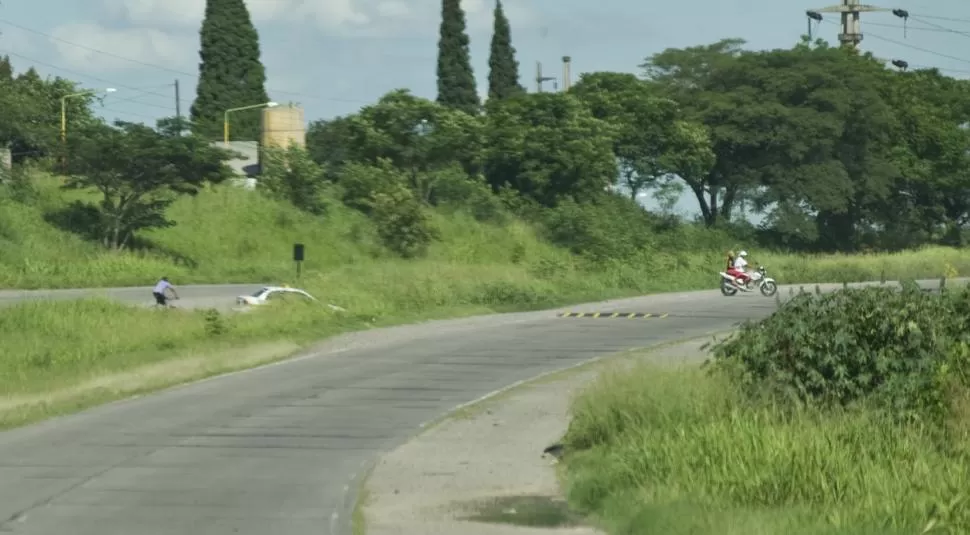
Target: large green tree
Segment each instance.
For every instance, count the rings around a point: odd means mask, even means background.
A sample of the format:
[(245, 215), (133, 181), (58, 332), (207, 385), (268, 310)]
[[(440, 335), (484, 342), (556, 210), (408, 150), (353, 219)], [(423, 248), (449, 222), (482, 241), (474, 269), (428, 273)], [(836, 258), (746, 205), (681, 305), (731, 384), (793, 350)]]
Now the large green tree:
[(607, 72), (585, 73), (571, 91), (587, 104), (595, 117), (609, 122), (618, 127), (613, 149), (620, 163), (620, 184), (634, 200), (649, 189), (661, 194), (679, 194), (682, 189), (677, 176), (690, 183), (706, 175), (715, 162), (706, 130), (703, 126), (685, 120), (676, 102), (663, 96), (654, 85), (639, 79), (633, 74)]
[[(59, 151), (59, 118), (61, 110), (61, 97), (82, 90), (74, 82), (61, 78), (42, 79), (35, 69), (31, 68), (10, 79), (0, 79), (0, 147), (8, 147), (13, 151), (15, 161), (50, 156)], [(66, 100), (67, 137), (73, 136), (76, 129), (95, 120), (90, 108), (93, 97), (79, 97)]]
[[(253, 24), (244, 0), (207, 0), (205, 13), (200, 32), (200, 77), (197, 85), (196, 98), (191, 108), (191, 116), (194, 133), (210, 139), (222, 138), (224, 114), (228, 109), (260, 104), (268, 101), (265, 69), (260, 59), (260, 49), (258, 33)], [(257, 140), (260, 135), (260, 110), (246, 110), (231, 115), (231, 138), (239, 140)]]
[(477, 91), (475, 78), (470, 59), (470, 41), (466, 31), (466, 19), (460, 0), (442, 0), (442, 15), (438, 47), (437, 76), (438, 95), (437, 100), (440, 104), (472, 114), (478, 114), (481, 103)]
[(499, 100), (524, 93), (525, 89), (519, 82), (519, 64), (515, 57), (515, 49), (512, 44), (510, 24), (505, 14), (501, 0), (496, 0), (493, 16), (494, 22), (489, 61), (489, 100)]
[(887, 238), (893, 238), (887, 246), (904, 247), (932, 241), (955, 245), (963, 245), (963, 232), (970, 223), (970, 154), (967, 149), (970, 144), (970, 133), (965, 126), (970, 123), (970, 83), (945, 76), (935, 70), (918, 70), (893, 75), (894, 83), (883, 86), (889, 102), (899, 120), (899, 128), (894, 139), (893, 160), (899, 167), (902, 177), (881, 207)]
[(616, 182), (617, 165), (613, 150), (616, 128), (608, 122), (595, 118), (583, 102), (571, 94), (555, 93), (537, 93), (508, 99), (491, 108), (487, 118), (485, 176), (494, 189), (507, 187), (544, 206), (555, 206), (566, 199), (582, 203), (602, 195)]
[(65, 183), (66, 188), (91, 190), (97, 194), (97, 202), (79, 202), (68, 208), (60, 217), (72, 219), (65, 226), (85, 231), (108, 247), (116, 250), (128, 247), (138, 231), (174, 225), (165, 215), (167, 209), (179, 195), (195, 195), (205, 183), (218, 183), (231, 176), (231, 171), (224, 163), (229, 153), (197, 136), (183, 136), (169, 129), (156, 130), (148, 126), (118, 121), (113, 127), (100, 123), (87, 125), (68, 138), (71, 178)]
[(474, 176), (481, 172), (483, 152), (482, 119), (415, 96), (406, 90), (396, 90), (384, 95), (377, 104), (365, 107), (354, 117), (346, 134), (354, 145), (353, 159), (375, 165), (382, 160), (387, 160), (406, 173), (410, 186), (421, 200), (428, 202), (433, 196), (437, 181), (442, 176), (436, 172), (454, 165), (460, 166), (468, 175)]
[(751, 91), (726, 79), (738, 69), (737, 65), (744, 42), (738, 39), (725, 39), (712, 44), (678, 49), (667, 49), (649, 58), (643, 65), (646, 77), (670, 98), (675, 100), (684, 111), (684, 117), (690, 121), (705, 125), (710, 133), (716, 163), (704, 174), (682, 177), (697, 200), (704, 221), (709, 227), (729, 220), (756, 181), (751, 169), (762, 152), (762, 139), (771, 134), (763, 128), (765, 124), (770, 124), (773, 111), (762, 105)]

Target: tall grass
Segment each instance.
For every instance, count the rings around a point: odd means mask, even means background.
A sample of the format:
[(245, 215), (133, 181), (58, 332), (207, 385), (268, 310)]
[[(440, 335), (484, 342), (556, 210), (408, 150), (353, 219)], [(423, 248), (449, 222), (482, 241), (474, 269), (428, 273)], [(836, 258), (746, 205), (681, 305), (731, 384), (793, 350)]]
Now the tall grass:
[(944, 451), (927, 431), (896, 424), (874, 412), (800, 413), (747, 403), (729, 384), (696, 368), (666, 369), (645, 365), (606, 374), (575, 400), (567, 442), (566, 479), (570, 503), (596, 516), (612, 534), (684, 533), (699, 534), (918, 534), (933, 520), (942, 533), (966, 533), (970, 526), (970, 511), (956, 499), (966, 492), (970, 463), (966, 448)]
[[(422, 260), (400, 260), (381, 247), (373, 224), (361, 214), (334, 203), (323, 218), (312, 216), (253, 192), (231, 187), (216, 187), (177, 201), (168, 213), (177, 225), (144, 233), (140, 249), (112, 253), (48, 221), (75, 199), (93, 199), (89, 193), (63, 191), (57, 178), (38, 179), (27, 203), (0, 196), (0, 288), (39, 288), (149, 285), (165, 274), (176, 284), (246, 282), (298, 284), (319, 298), (347, 309), (349, 313), (335, 316), (325, 307), (293, 307), (237, 317), (203, 312), (133, 310), (103, 301), (32, 303), (0, 309), (0, 394), (25, 399), (75, 387), (97, 377), (170, 360), (190, 352), (270, 340), (307, 341), (347, 330), (433, 317), (534, 308), (655, 292), (715, 287), (724, 252), (689, 228), (671, 232), (664, 243), (709, 244), (702, 249), (675, 248), (645, 252), (641, 260), (592, 266), (543, 240), (536, 228), (514, 219), (504, 224), (484, 224), (460, 212), (434, 211), (432, 218), (440, 236)], [(970, 271), (970, 252), (930, 248), (920, 252), (874, 257), (799, 257), (765, 254), (761, 259), (782, 282), (877, 279), (885, 270), (888, 278), (939, 277), (948, 262), (964, 273)], [(297, 242), (307, 245), (302, 279), (297, 282), (290, 248)]]
[[(380, 244), (373, 226), (362, 214), (335, 204), (324, 218), (304, 214), (285, 204), (239, 188), (217, 187), (177, 201), (168, 214), (177, 225), (144, 233), (147, 247), (118, 253), (106, 251), (76, 235), (55, 227), (44, 217), (63, 209), (72, 200), (92, 198), (89, 193), (60, 191), (58, 178), (49, 177), (36, 181), (35, 198), (27, 205), (0, 197), (0, 288), (49, 288), (148, 285), (165, 273), (178, 284), (283, 281), (292, 281), (295, 269), (291, 260), (292, 243), (305, 243), (307, 255), (303, 268), (309, 274), (328, 274), (352, 266), (356, 272), (380, 268), (388, 263), (400, 266)], [(465, 214), (436, 213), (433, 220), (441, 235), (425, 260), (414, 264), (423, 269), (443, 264), (531, 270), (545, 273), (577, 272), (578, 262), (565, 251), (540, 240), (534, 228), (517, 221), (504, 225), (481, 224)], [(783, 255), (751, 249), (753, 259), (767, 265), (773, 276), (782, 282), (835, 282), (941, 276), (948, 266), (960, 273), (970, 273), (970, 252), (957, 249), (929, 248), (891, 255), (825, 256)], [(645, 253), (643, 259), (625, 265), (595, 266), (596, 277), (635, 292), (647, 285), (656, 290), (714, 287), (725, 250), (737, 244), (716, 245), (698, 235), (697, 229), (674, 230), (663, 242), (682, 246)]]

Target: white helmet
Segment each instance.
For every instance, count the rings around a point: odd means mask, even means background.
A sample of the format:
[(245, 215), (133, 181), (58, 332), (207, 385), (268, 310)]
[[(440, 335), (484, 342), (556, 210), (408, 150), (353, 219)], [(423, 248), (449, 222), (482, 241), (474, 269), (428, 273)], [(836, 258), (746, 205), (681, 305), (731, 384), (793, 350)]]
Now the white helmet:
[(748, 253), (745, 251), (743, 250), (738, 253), (739, 258), (740, 257), (746, 257)]

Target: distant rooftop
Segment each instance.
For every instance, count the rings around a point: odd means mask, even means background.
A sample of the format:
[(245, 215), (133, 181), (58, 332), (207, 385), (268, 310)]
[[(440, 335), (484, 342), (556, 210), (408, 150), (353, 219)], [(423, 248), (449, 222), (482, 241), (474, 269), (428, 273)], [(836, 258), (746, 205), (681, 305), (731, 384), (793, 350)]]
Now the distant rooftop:
[(236, 174), (249, 177), (257, 176), (260, 172), (259, 161), (259, 141), (230, 141), (227, 148), (224, 142), (219, 141), (212, 142), (212, 146), (223, 148), (239, 153), (243, 157), (230, 160), (226, 163)]

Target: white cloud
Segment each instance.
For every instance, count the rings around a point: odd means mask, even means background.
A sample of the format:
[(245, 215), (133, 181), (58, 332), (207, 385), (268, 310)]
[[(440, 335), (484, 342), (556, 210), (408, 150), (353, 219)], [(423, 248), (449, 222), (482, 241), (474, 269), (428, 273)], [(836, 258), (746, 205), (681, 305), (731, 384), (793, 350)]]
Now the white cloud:
[(185, 67), (186, 58), (193, 58), (197, 47), (193, 40), (187, 40), (171, 33), (155, 29), (108, 29), (97, 24), (85, 23), (78, 23), (61, 26), (53, 30), (52, 35), (67, 42), (83, 44), (86, 49), (59, 41), (54, 42), (60, 56), (75, 66), (82, 66), (85, 70), (104, 72), (129, 69), (138, 66), (132, 62), (95, 52), (86, 48), (105, 51), (150, 64), (173, 68)]
[[(406, 33), (431, 34), (435, 32), (440, 14), (440, 0), (245, 0), (255, 23), (309, 24), (330, 34), (351, 37), (358, 35), (372, 36), (383, 33)], [(205, 0), (100, 0), (105, 13), (113, 19), (133, 26), (197, 28), (204, 14)], [(472, 31), (490, 28), (493, 0), (464, 0), (463, 5)], [(506, 10), (514, 25), (528, 23), (531, 19), (525, 0), (506, 0)]]
[[(194, 70), (198, 44), (197, 32), (204, 14), (205, 0), (98, 0), (103, 8), (101, 20), (64, 25), (51, 31), (55, 37), (90, 48), (106, 51), (149, 64), (184, 70)], [(391, 38), (402, 36), (433, 38), (438, 32), (441, 0), (246, 0), (255, 24), (269, 31), (285, 31), (287, 35), (308, 32), (344, 38)], [(136, 67), (135, 63), (115, 58), (58, 41), (55, 46), (64, 61), (88, 71), (108, 72)], [(463, 0), (470, 32), (478, 38), (491, 31), (493, 0)], [(515, 31), (530, 24), (532, 17), (524, 0), (505, 0), (506, 9)], [(269, 48), (290, 47), (285, 40), (270, 47), (263, 43), (264, 54)], [(387, 47), (380, 47), (380, 55), (387, 56)], [(358, 44), (352, 46), (356, 55), (362, 45)]]

